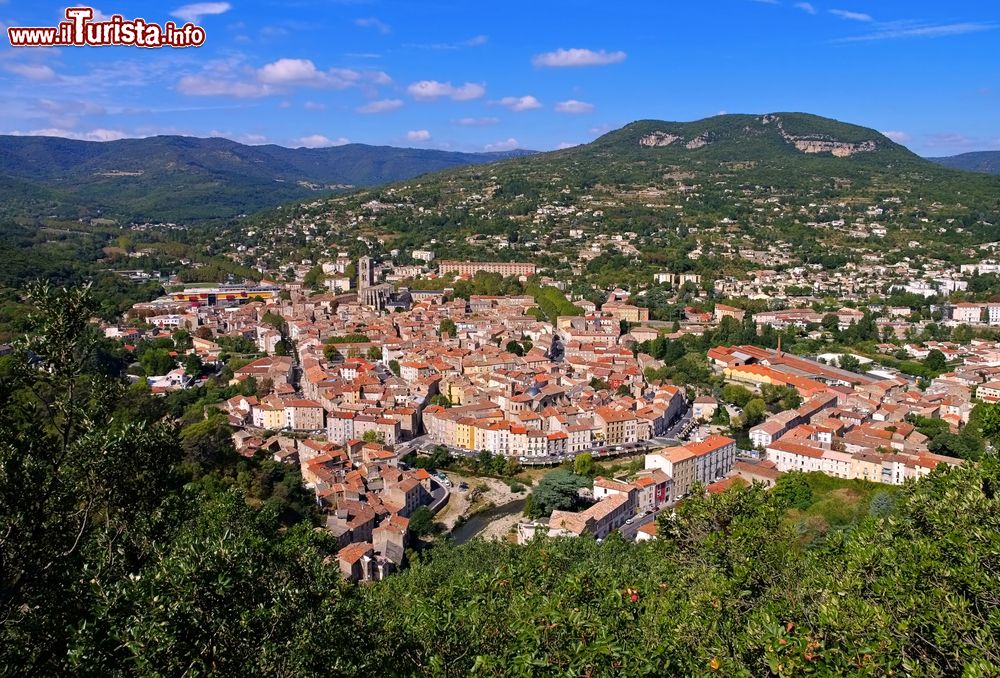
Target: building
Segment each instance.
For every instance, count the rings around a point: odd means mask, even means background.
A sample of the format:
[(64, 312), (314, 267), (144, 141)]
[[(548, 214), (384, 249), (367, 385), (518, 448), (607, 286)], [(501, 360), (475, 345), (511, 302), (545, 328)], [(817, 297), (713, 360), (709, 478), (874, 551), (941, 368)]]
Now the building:
[(736, 440), (724, 436), (712, 435), (704, 441), (666, 449), (645, 456), (645, 466), (646, 470), (659, 469), (672, 478), (672, 502), (688, 494), (693, 484), (697, 482), (707, 485), (728, 474), (736, 462)]
[(536, 267), (534, 263), (520, 262), (475, 262), (441, 261), (438, 266), (440, 275), (452, 274), (473, 276), (480, 271), (499, 274), (505, 277), (530, 277), (536, 273)]
[(318, 431), (325, 429), (324, 410), (320, 403), (310, 400), (296, 400), (284, 400), (286, 424), (291, 430), (308, 431)]
[(200, 306), (231, 306), (246, 303), (250, 301), (264, 301), (277, 298), (280, 291), (280, 287), (267, 285), (223, 285), (212, 288), (190, 288), (167, 294), (173, 302), (184, 302)]

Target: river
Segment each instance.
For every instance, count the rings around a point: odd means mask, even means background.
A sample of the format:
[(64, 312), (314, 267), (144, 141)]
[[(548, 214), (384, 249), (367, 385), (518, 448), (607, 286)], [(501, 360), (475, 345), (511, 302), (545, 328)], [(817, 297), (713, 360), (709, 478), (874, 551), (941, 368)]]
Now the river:
[(462, 544), (470, 540), (482, 532), (495, 520), (521, 513), (523, 511), (526, 499), (522, 498), (478, 513), (456, 528), (450, 533), (455, 544)]

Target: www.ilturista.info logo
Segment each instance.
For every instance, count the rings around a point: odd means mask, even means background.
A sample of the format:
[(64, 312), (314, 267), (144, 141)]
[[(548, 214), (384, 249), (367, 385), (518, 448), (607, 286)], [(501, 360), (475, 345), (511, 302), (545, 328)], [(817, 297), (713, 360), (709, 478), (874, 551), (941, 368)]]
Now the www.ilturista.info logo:
[(181, 48), (202, 46), (207, 34), (203, 28), (188, 22), (181, 26), (170, 20), (161, 26), (138, 18), (129, 20), (118, 14), (99, 21), (94, 21), (95, 9), (88, 7), (72, 7), (65, 10), (66, 21), (62, 21), (55, 27), (8, 27), (7, 32), (12, 47), (85, 46), (130, 46), (150, 48), (169, 47)]

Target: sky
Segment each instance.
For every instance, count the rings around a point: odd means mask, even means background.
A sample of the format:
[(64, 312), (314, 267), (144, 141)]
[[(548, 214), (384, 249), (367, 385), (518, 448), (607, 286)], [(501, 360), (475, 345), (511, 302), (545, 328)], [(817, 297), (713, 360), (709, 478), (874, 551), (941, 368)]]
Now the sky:
[(99, 140), (167, 134), (226, 137), (242, 143), (316, 147), (353, 142), (465, 151), (546, 150), (583, 143), (637, 119), (694, 120), (722, 113), (809, 112), (875, 128), (925, 157), (1000, 148), (1000, 1), (861, 0), (547, 0), (491, 2), (471, 0), (239, 0), (187, 3), (98, 0), (95, 11), (158, 23), (191, 21), (206, 30), (203, 47), (146, 49), (125, 46), (12, 48), (5, 33), (9, 26), (54, 26), (64, 18), (65, 5), (39, 0), (0, 0), (0, 133)]

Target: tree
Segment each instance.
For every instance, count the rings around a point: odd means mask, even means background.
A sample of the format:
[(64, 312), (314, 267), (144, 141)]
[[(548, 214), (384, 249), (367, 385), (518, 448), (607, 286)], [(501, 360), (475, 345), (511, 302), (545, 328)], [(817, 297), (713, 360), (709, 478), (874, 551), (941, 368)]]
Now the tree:
[(180, 431), (180, 443), (187, 459), (194, 462), (205, 465), (216, 465), (233, 458), (236, 453), (232, 438), (232, 430), (225, 417), (218, 413), (199, 422), (189, 425)]
[(185, 351), (193, 347), (193, 342), (191, 334), (187, 330), (179, 329), (173, 332), (172, 337), (176, 351)]
[(376, 443), (384, 445), (385, 443), (385, 434), (381, 432), (373, 430), (368, 430), (363, 434), (362, 439), (364, 443)]
[(394, 359), (389, 359), (388, 366), (391, 372), (398, 378), (400, 374), (400, 366), (398, 361)]
[(303, 281), (304, 286), (314, 290), (322, 289), (325, 276), (321, 265), (315, 265), (305, 275)]
[(748, 402), (744, 409), (743, 416), (744, 426), (749, 428), (758, 424), (764, 421), (767, 411), (765, 402), (759, 398), (754, 398)]
[(578, 489), (589, 485), (589, 479), (563, 470), (556, 470), (544, 477), (537, 485), (532, 493), (532, 508), (534, 515), (528, 517), (538, 517), (550, 515), (553, 510), (571, 510), (579, 505), (580, 501)]
[(165, 375), (175, 367), (176, 362), (167, 349), (161, 348), (157, 348), (145, 351), (140, 359), (140, 364), (147, 376)]
[(595, 472), (595, 467), (592, 454), (587, 452), (576, 455), (574, 462), (574, 472), (577, 476), (586, 477), (592, 477)]
[(409, 520), (408, 528), (411, 533), (418, 538), (430, 535), (435, 531), (434, 518), (434, 514), (425, 506), (420, 506), (410, 515)]
[(935, 348), (929, 352), (923, 363), (926, 368), (936, 373), (940, 373), (946, 370), (946, 358), (942, 351)]
[(438, 331), (439, 335), (447, 334), (451, 337), (455, 337), (457, 332), (457, 327), (454, 321), (449, 318), (443, 318), (439, 324)]
[(507, 352), (511, 353), (518, 356), (523, 356), (525, 353), (524, 347), (517, 341), (512, 340), (507, 343), (505, 348)]
[(435, 405), (440, 406), (446, 408), (450, 408), (452, 404), (448, 396), (439, 393), (431, 397), (429, 401), (428, 401), (430, 405)]
[(594, 376), (589, 382), (589, 386), (593, 389), (598, 391), (602, 390), (606, 390), (610, 389), (609, 384), (605, 381)]
[(203, 363), (200, 357), (197, 353), (190, 353), (185, 357), (184, 366), (185, 374), (192, 377), (199, 377), (203, 369)]
[(181, 481), (173, 469), (179, 457), (170, 425), (145, 418), (158, 416), (157, 409), (135, 404), (149, 401), (148, 391), (128, 391), (120, 371), (110, 371), (111, 364), (97, 359), (105, 340), (88, 324), (97, 307), (88, 287), (65, 290), (34, 283), (25, 290), (25, 335), (14, 344), (14, 353), (0, 360), (0, 619), (0, 665), (16, 672), (53, 675), (72, 673), (66, 665), (72, 635), (84, 620), (99, 623), (92, 609), (97, 591), (111, 589), (148, 556), (151, 544), (168, 528), (171, 512), (168, 496), (180, 489)]
[(851, 372), (860, 373), (862, 370), (862, 366), (860, 360), (855, 356), (851, 354), (841, 354), (838, 359), (838, 367)]
[(366, 358), (370, 361), (377, 361), (381, 359), (382, 355), (382, 350), (374, 345), (367, 350), (366, 354)]
[(723, 401), (733, 404), (741, 408), (746, 407), (747, 403), (753, 398), (753, 393), (745, 387), (735, 384), (728, 384), (723, 387), (721, 394)]
[(805, 510), (812, 504), (813, 496), (812, 490), (804, 474), (800, 472), (791, 472), (783, 475), (778, 478), (772, 491), (777, 500), (784, 506)]

